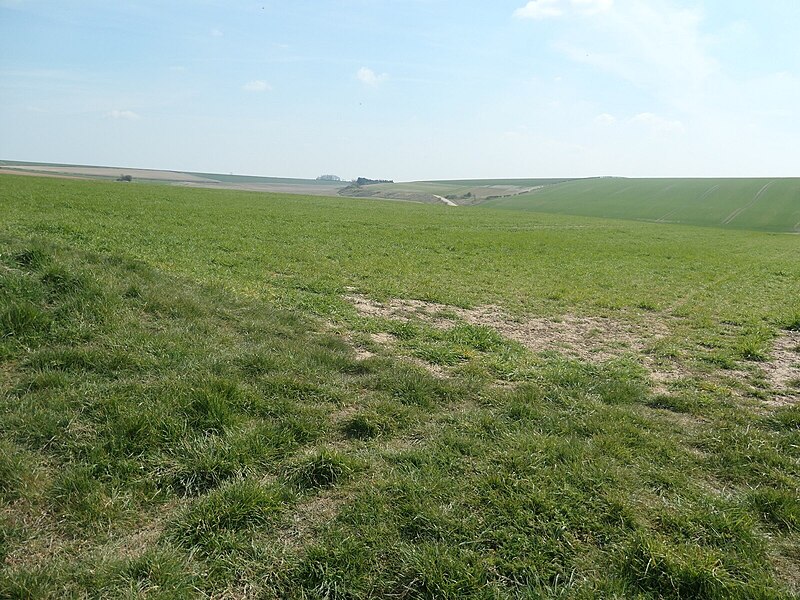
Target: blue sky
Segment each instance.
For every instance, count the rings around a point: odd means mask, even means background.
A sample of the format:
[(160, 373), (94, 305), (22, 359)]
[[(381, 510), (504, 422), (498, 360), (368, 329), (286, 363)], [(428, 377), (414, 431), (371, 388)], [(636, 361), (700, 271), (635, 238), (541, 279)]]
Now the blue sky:
[(800, 43), (795, 33), (800, 19), (799, 0), (497, 0), (487, 1), (417, 0), (250, 1), (0, 0), (0, 158), (8, 159), (312, 178), (322, 173), (400, 179), (591, 176), (800, 176)]

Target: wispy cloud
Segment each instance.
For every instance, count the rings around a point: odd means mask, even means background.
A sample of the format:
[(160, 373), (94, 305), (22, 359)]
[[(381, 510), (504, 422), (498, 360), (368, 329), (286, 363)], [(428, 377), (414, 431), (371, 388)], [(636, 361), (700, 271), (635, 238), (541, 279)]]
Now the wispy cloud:
[(222, 37), (225, 35), (224, 34), (221, 30), (217, 28), (213, 28), (212, 30), (211, 28), (210, 35), (213, 37)]
[(616, 117), (608, 113), (603, 113), (595, 117), (595, 123), (603, 125), (611, 125), (617, 122)]
[(582, 15), (589, 16), (609, 11), (613, 8), (614, 0), (571, 0), (572, 9)]
[(119, 110), (115, 109), (105, 114), (107, 117), (120, 120), (138, 120), (142, 117), (133, 111), (127, 110)]
[(614, 0), (532, 0), (514, 12), (514, 17), (522, 19), (541, 19), (554, 18), (571, 15), (589, 16), (609, 11), (613, 6)]
[(358, 80), (365, 84), (374, 86), (388, 79), (388, 74), (384, 73), (380, 74), (376, 74), (371, 68), (363, 67), (358, 70), (356, 76)]
[(261, 80), (255, 80), (248, 82), (242, 86), (242, 90), (249, 92), (262, 92), (271, 91), (272, 87), (265, 81)]
[(703, 15), (699, 10), (682, 8), (669, 2), (652, 3), (641, 0), (630, 0), (591, 25), (591, 35), (584, 35), (584, 41), (562, 40), (555, 43), (555, 48), (574, 61), (588, 64), (656, 94), (659, 100), (681, 110), (691, 110), (703, 93), (708, 80), (719, 71), (718, 63), (708, 52), (708, 42), (701, 29)]
[(654, 133), (661, 134), (680, 134), (685, 133), (686, 127), (681, 121), (668, 119), (658, 115), (648, 112), (636, 114), (631, 120), (632, 123), (644, 125)]

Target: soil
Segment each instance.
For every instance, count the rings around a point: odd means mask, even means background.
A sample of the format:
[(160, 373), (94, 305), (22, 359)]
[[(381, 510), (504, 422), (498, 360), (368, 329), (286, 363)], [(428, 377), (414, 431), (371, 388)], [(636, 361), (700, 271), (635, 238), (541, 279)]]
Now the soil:
[(771, 360), (762, 364), (761, 367), (771, 387), (779, 391), (781, 395), (776, 401), (782, 404), (792, 404), (800, 401), (800, 331), (784, 331), (778, 337), (774, 345)]
[(443, 329), (451, 328), (460, 321), (475, 325), (491, 327), (504, 336), (522, 344), (534, 352), (557, 351), (588, 361), (601, 362), (633, 351), (642, 352), (649, 343), (667, 334), (667, 329), (656, 324), (642, 326), (607, 318), (566, 315), (557, 320), (544, 318), (513, 319), (496, 306), (489, 305), (468, 309), (417, 300), (391, 300), (383, 305), (361, 295), (350, 294), (347, 298), (362, 315), (403, 320), (417, 319)]
[[(659, 320), (637, 323), (608, 318), (565, 315), (557, 319), (545, 318), (514, 319), (497, 306), (489, 305), (468, 309), (417, 300), (392, 299), (385, 303), (376, 302), (352, 290), (346, 297), (361, 315), (405, 321), (419, 320), (438, 328), (447, 329), (461, 322), (490, 327), (505, 337), (518, 342), (534, 352), (554, 351), (589, 362), (602, 362), (627, 354), (635, 354), (651, 374), (654, 392), (668, 394), (670, 384), (692, 374), (690, 369), (676, 362), (667, 366), (655, 364), (654, 359), (645, 352), (653, 342), (670, 334), (666, 323)], [(785, 406), (800, 401), (800, 331), (784, 331), (776, 340), (771, 360), (760, 365), (775, 395), (767, 404)], [(393, 345), (395, 339), (385, 332), (371, 335), (374, 342), (383, 346)], [(740, 382), (748, 382), (752, 374), (745, 371), (729, 370), (724, 374)], [(445, 371), (438, 366), (433, 370), (426, 362), (425, 367), (439, 377), (445, 376)], [(373, 354), (359, 349), (359, 357), (367, 357)], [(425, 363), (414, 358), (415, 365)]]

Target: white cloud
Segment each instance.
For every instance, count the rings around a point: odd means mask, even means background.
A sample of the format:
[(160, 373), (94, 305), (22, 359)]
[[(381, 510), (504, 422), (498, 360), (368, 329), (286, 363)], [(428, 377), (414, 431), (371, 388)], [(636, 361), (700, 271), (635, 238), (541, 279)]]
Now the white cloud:
[(386, 73), (376, 74), (372, 69), (365, 67), (361, 67), (355, 76), (363, 83), (369, 85), (376, 85), (389, 78)]
[(514, 11), (514, 17), (522, 19), (536, 19), (555, 18), (570, 14), (575, 14), (583, 16), (590, 16), (609, 11), (613, 6), (614, 0), (530, 0), (526, 5)]
[[(708, 53), (708, 39), (701, 30), (704, 15), (698, 10), (682, 8), (669, 2), (655, 2), (640, 0), (630, 0), (609, 13), (604, 19), (592, 20), (591, 32), (583, 32), (583, 41), (557, 41), (555, 47), (572, 60), (590, 65), (655, 94), (658, 100), (682, 111), (692, 111), (707, 94), (707, 84), (719, 71), (719, 63)], [(572, 39), (581, 39), (571, 34)]]
[(603, 113), (595, 117), (595, 123), (603, 125), (611, 125), (617, 122), (616, 117), (608, 113)]
[(260, 92), (271, 91), (272, 87), (265, 81), (261, 80), (255, 80), (248, 82), (242, 86), (242, 90), (250, 92)]
[(137, 120), (141, 118), (138, 114), (132, 111), (128, 110), (116, 110), (116, 109), (107, 113), (106, 116), (114, 119), (125, 120)]
[(528, 19), (541, 19), (551, 17), (558, 17), (563, 15), (563, 9), (561, 8), (562, 0), (531, 0), (523, 7), (517, 9), (514, 13), (515, 18)]
[(671, 120), (649, 112), (636, 114), (631, 120), (632, 123), (644, 125), (654, 133), (661, 134), (682, 134), (686, 132), (686, 127), (680, 120)]
[(574, 10), (580, 14), (588, 16), (605, 12), (610, 11), (613, 6), (614, 0), (571, 0), (571, 4)]
[(215, 28), (211, 29), (210, 34), (213, 37), (222, 37), (225, 35), (224, 34), (220, 29)]

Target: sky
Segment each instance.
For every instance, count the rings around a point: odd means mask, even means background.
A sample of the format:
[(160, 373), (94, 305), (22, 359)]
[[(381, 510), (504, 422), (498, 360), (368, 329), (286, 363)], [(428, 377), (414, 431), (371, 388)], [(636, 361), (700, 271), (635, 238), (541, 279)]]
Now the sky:
[(0, 159), (309, 178), (324, 174), (408, 180), (467, 178), (622, 176), (800, 176), (800, 0), (349, 0), (0, 0)]

